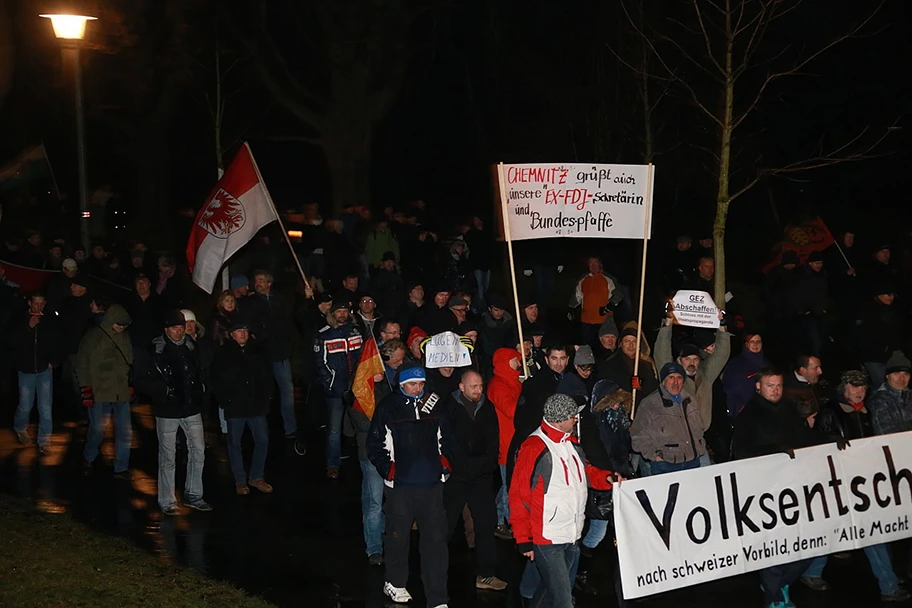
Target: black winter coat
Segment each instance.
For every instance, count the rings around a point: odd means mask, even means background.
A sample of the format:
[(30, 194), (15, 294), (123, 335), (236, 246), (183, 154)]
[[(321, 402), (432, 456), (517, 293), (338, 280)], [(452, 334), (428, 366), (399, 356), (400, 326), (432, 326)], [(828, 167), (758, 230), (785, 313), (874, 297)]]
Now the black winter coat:
[[(499, 444), (499, 428), (497, 416), (492, 403), (483, 395), (480, 404), (467, 404), (461, 392), (457, 391), (450, 396), (447, 404), (453, 440), (445, 454), (451, 466), (453, 479), (465, 482), (472, 482), (491, 479), (497, 467)], [(468, 407), (474, 411), (470, 414)]]
[(161, 297), (153, 291), (145, 301), (135, 293), (127, 309), (131, 319), (131, 323), (128, 329), (133, 344), (138, 348), (148, 349), (155, 338), (161, 336), (165, 313), (164, 302)]
[(830, 400), (820, 411), (815, 422), (814, 430), (849, 440), (859, 439), (874, 436), (871, 417), (867, 410), (856, 410), (842, 398)]
[(785, 397), (779, 403), (771, 403), (758, 394), (749, 401), (735, 420), (732, 444), (732, 458), (737, 460), (773, 454), (789, 449), (797, 449), (814, 445), (826, 440), (822, 437), (817, 437), (798, 413), (795, 405)]
[(217, 352), (210, 371), (212, 389), (225, 413), (225, 418), (244, 418), (268, 415), (269, 405), (275, 386), (270, 359), (265, 351), (264, 347), (251, 338), (243, 348), (232, 340), (227, 342)]
[(267, 352), (272, 362), (284, 361), (291, 358), (293, 329), (291, 309), (282, 297), (276, 294), (265, 296), (260, 293), (252, 296), (244, 310), (245, 318), (252, 324), (250, 329), (257, 339), (266, 346)]
[(164, 336), (159, 336), (153, 340), (151, 351), (137, 347), (134, 352), (133, 381), (135, 388), (151, 399), (153, 416), (163, 418), (186, 418), (200, 413), (204, 388), (197, 344), (188, 336), (179, 345)]
[(545, 366), (523, 383), (520, 395), (514, 415), (514, 434), (510, 444), (507, 459), (507, 480), (511, 480), (513, 467), (520, 448), (525, 439), (542, 424), (544, 404), (548, 397), (555, 394), (561, 375), (554, 372), (550, 367)]
[(45, 315), (41, 317), (41, 321), (33, 328), (29, 326), (31, 315), (27, 312), (18, 316), (10, 323), (8, 340), (12, 351), (12, 366), (17, 371), (28, 374), (35, 374), (45, 371), (50, 364), (57, 365), (62, 357), (61, 346), (61, 328), (55, 315)]

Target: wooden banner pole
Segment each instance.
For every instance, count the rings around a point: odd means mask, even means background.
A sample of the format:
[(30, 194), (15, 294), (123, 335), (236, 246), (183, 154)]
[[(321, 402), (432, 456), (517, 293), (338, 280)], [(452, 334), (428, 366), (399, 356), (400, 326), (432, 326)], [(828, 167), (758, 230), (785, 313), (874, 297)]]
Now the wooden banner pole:
[(501, 161), (497, 167), (504, 232), (508, 251), (510, 275), (511, 279), (519, 340), (520, 358), (522, 363), (524, 376), (527, 380), (529, 376), (528, 366), (525, 355), (523, 351), (524, 345), (524, 338), (522, 324), (522, 320), (516, 276), (510, 224), (506, 187), (504, 173), (504, 165)]
[(639, 381), (638, 377), (640, 358), (640, 349), (642, 337), (642, 323), (645, 288), (645, 279), (647, 263), (647, 255), (651, 224), (651, 214), (653, 171), (654, 165), (648, 163), (645, 203), (642, 262), (639, 295), (637, 323), (637, 337), (633, 376), (632, 382), (633, 386), (632, 394), (631, 419), (635, 417), (637, 388)]

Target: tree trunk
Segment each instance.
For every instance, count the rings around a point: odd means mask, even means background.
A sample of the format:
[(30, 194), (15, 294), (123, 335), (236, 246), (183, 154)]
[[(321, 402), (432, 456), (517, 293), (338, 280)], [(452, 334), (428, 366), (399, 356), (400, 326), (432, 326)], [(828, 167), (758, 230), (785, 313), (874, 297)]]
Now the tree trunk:
[(171, 226), (173, 213), (171, 202), (170, 179), (170, 156), (168, 132), (168, 122), (155, 128), (142, 129), (134, 145), (131, 158), (135, 167), (137, 191), (130, 231), (133, 235), (147, 239), (150, 248), (159, 248), (172, 250), (177, 244), (177, 236)]
[(725, 86), (720, 131), (718, 186), (716, 205), (716, 213), (713, 230), (715, 273), (715, 289), (714, 298), (718, 307), (725, 307), (726, 279), (725, 239), (727, 216), (730, 200), (731, 146), (733, 127), (734, 83), (733, 58), (733, 37), (730, 21), (730, 12), (726, 17)]
[(333, 212), (337, 212), (347, 205), (369, 205), (371, 201), (370, 188), (370, 178), (372, 135), (371, 131), (368, 127), (363, 133), (340, 135), (323, 138), (322, 145), (332, 183)]

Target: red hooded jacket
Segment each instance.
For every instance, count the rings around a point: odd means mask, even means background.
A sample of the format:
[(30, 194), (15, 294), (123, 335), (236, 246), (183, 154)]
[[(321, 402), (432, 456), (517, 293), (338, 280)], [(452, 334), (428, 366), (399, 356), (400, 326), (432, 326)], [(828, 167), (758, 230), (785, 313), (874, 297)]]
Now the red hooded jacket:
[(511, 367), (509, 362), (514, 358), (519, 358), (518, 350), (506, 348), (498, 348), (493, 355), (493, 365), (494, 377), (488, 382), (487, 397), (494, 405), (498, 420), (500, 437), (499, 444), (498, 464), (506, 465), (510, 445), (514, 432), (514, 424), (513, 419), (522, 388), (520, 380), (520, 371)]

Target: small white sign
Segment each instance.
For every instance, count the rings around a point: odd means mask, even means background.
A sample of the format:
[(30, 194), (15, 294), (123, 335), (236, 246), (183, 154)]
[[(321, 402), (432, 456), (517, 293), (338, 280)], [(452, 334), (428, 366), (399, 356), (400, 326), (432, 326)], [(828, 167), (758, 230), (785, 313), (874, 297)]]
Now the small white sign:
[(675, 320), (679, 325), (706, 328), (720, 328), (719, 310), (712, 298), (707, 292), (691, 290), (678, 290), (673, 299), (673, 312)]
[(425, 348), (426, 367), (432, 369), (446, 367), (461, 367), (470, 366), (472, 362), (468, 347), (462, 343), (459, 336), (452, 332), (448, 331), (432, 336)]

